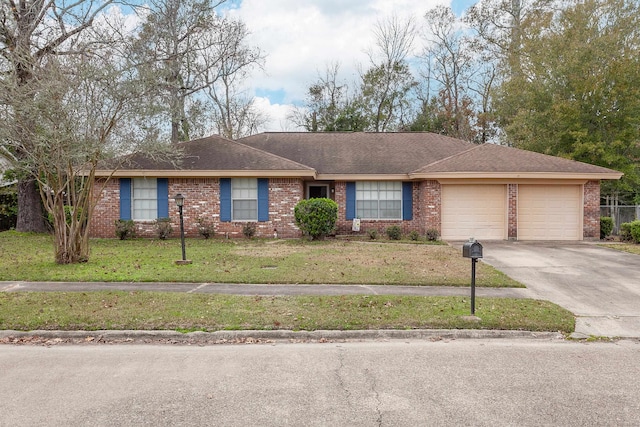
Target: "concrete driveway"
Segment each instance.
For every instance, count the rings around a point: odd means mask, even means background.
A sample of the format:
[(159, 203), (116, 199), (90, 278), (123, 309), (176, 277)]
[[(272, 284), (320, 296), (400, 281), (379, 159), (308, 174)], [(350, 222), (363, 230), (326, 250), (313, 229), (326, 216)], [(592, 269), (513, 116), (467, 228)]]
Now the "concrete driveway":
[(577, 316), (575, 336), (640, 337), (640, 256), (600, 247), (592, 243), (538, 242), (482, 242), (484, 261), (527, 286), (534, 298), (549, 300), (571, 311)]

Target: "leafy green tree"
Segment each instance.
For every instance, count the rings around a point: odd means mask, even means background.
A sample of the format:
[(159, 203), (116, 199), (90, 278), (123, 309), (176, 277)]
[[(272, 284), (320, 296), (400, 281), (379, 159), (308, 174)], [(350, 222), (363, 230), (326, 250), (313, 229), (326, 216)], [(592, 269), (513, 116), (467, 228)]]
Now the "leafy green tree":
[(496, 108), (507, 141), (518, 147), (608, 167), (625, 172), (624, 178), (618, 182), (605, 182), (602, 193), (635, 192), (640, 186), (640, 57), (637, 53), (640, 45), (640, 3), (628, 0), (588, 0), (573, 4), (558, 13), (540, 13), (528, 20), (526, 28), (522, 28), (522, 43), (520, 57), (522, 73), (508, 75), (497, 90)]
[(319, 75), (318, 80), (311, 84), (308, 90), (305, 108), (294, 110), (291, 118), (296, 124), (311, 132), (356, 131), (362, 131), (366, 129), (368, 123), (358, 99), (350, 95), (348, 84), (338, 82), (339, 64), (335, 63), (327, 66), (324, 75)]

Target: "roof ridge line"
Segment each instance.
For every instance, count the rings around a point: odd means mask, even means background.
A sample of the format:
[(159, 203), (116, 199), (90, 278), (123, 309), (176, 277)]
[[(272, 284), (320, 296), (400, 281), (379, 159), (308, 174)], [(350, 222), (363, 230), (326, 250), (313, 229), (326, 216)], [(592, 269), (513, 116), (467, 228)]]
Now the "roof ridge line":
[(232, 140), (228, 139), (229, 141), (242, 146), (250, 149), (270, 156), (276, 158), (283, 160), (296, 165), (301, 166), (309, 170), (311, 170), (317, 173), (317, 172), (314, 168), (304, 164), (295, 161), (278, 155), (249, 145), (241, 143), (236, 140)]
[(424, 165), (417, 169), (408, 173), (411, 174), (417, 173), (421, 170), (426, 168), (449, 160), (455, 157), (460, 156), (476, 149), (486, 144), (487, 143), (478, 144), (468, 143), (474, 145), (469, 148), (449, 156), (435, 161), (431, 163)]

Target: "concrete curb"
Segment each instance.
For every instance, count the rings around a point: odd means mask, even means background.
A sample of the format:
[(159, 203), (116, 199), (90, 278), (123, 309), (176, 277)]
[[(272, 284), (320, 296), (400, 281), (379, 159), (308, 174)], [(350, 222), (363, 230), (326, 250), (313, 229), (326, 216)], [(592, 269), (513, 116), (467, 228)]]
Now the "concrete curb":
[(368, 341), (385, 340), (426, 340), (465, 339), (521, 339), (564, 340), (564, 336), (558, 332), (542, 332), (499, 330), (447, 329), (436, 330), (419, 329), (415, 330), (363, 330), (345, 331), (329, 330), (307, 331), (276, 330), (268, 331), (253, 330), (180, 333), (175, 331), (122, 330), (76, 331), (52, 331), (44, 330), (24, 331), (0, 330), (0, 342), (7, 343), (22, 340), (59, 341), (109, 343), (141, 343), (202, 344), (292, 342)]

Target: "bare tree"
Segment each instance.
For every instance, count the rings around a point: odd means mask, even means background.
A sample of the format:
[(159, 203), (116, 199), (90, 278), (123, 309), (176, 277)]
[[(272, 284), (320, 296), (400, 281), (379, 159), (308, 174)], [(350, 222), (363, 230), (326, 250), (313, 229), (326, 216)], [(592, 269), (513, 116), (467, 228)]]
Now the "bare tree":
[[(30, 114), (29, 105), (35, 102), (39, 90), (34, 77), (40, 75), (50, 61), (60, 55), (77, 54), (82, 47), (76, 44), (81, 34), (91, 27), (96, 16), (112, 3), (112, 0), (61, 0), (57, 1), (45, 0), (3, 0), (0, 4), (0, 69), (2, 70), (3, 88), (0, 99), (6, 110), (5, 118), (11, 118), (17, 127), (13, 137), (17, 143), (13, 148), (13, 154), (19, 161), (23, 160), (34, 147), (37, 122)], [(45, 231), (44, 218), (36, 183), (37, 171), (27, 171), (19, 175), (18, 190), (18, 214), (16, 227), (17, 231)], [(18, 88), (20, 93), (15, 97), (16, 93), (6, 88)]]
[[(94, 190), (96, 168), (100, 162), (122, 153), (136, 151), (145, 140), (137, 135), (133, 127), (125, 124), (135, 116), (141, 95), (139, 87), (125, 61), (108, 50), (101, 49), (90, 53), (50, 58), (44, 66), (32, 71), (31, 80), (27, 86), (4, 80), (3, 92), (13, 96), (13, 113), (0, 129), (0, 135), (12, 151), (21, 153), (20, 161), (16, 166), (21, 171), (32, 174), (39, 184), (40, 197), (53, 223), (56, 262), (62, 264), (84, 262), (89, 259), (89, 222), (98, 198)], [(24, 117), (28, 117), (28, 126), (24, 126)], [(25, 139), (29, 145), (22, 144)], [(115, 170), (117, 165), (110, 165)]]
[(409, 106), (408, 94), (416, 85), (406, 60), (411, 51), (416, 33), (415, 23), (412, 19), (402, 20), (395, 15), (385, 21), (378, 22), (374, 28), (375, 48), (369, 51), (370, 67), (362, 76), (361, 96), (365, 114), (369, 118), (371, 131), (381, 132), (403, 128), (407, 121), (405, 115)]
[(151, 108), (168, 115), (172, 142), (184, 141), (194, 138), (194, 127), (205, 122), (211, 106), (204, 101), (207, 96), (216, 110), (215, 123), (227, 136), (235, 137), (234, 109), (244, 115), (239, 121), (245, 121), (250, 117), (259, 120), (255, 114), (246, 114), (252, 111), (247, 104), (235, 97), (239, 82), (253, 67), (261, 65), (263, 57), (259, 49), (247, 46), (246, 39), (248, 32), (243, 23), (222, 17), (215, 10), (227, 0), (151, 0), (149, 9), (139, 8), (145, 15), (145, 21), (136, 41), (136, 60), (140, 65), (139, 69), (148, 86), (154, 87), (158, 95), (152, 98)]
[(266, 122), (266, 117), (257, 110), (254, 106), (253, 98), (245, 96), (242, 92), (242, 85), (253, 68), (262, 66), (264, 58), (259, 48), (248, 46), (246, 40), (249, 33), (244, 23), (229, 19), (224, 19), (219, 22), (217, 29), (204, 37), (211, 37), (210, 46), (211, 52), (204, 58), (217, 60), (217, 63), (211, 64), (211, 68), (217, 70), (217, 80), (207, 87), (207, 94), (213, 105), (213, 112), (214, 124), (219, 134), (230, 139), (236, 139), (256, 133)]
[(439, 132), (472, 142), (475, 138), (475, 133), (473, 127), (474, 115), (472, 106), (473, 100), (470, 94), (471, 75), (476, 71), (473, 52), (469, 43), (452, 10), (448, 7), (439, 6), (427, 12), (425, 16), (426, 22), (425, 37), (428, 43), (423, 57), (428, 64), (426, 68), (431, 73), (426, 77), (437, 82), (437, 96), (435, 96), (442, 117), (440, 121), (442, 128)]

